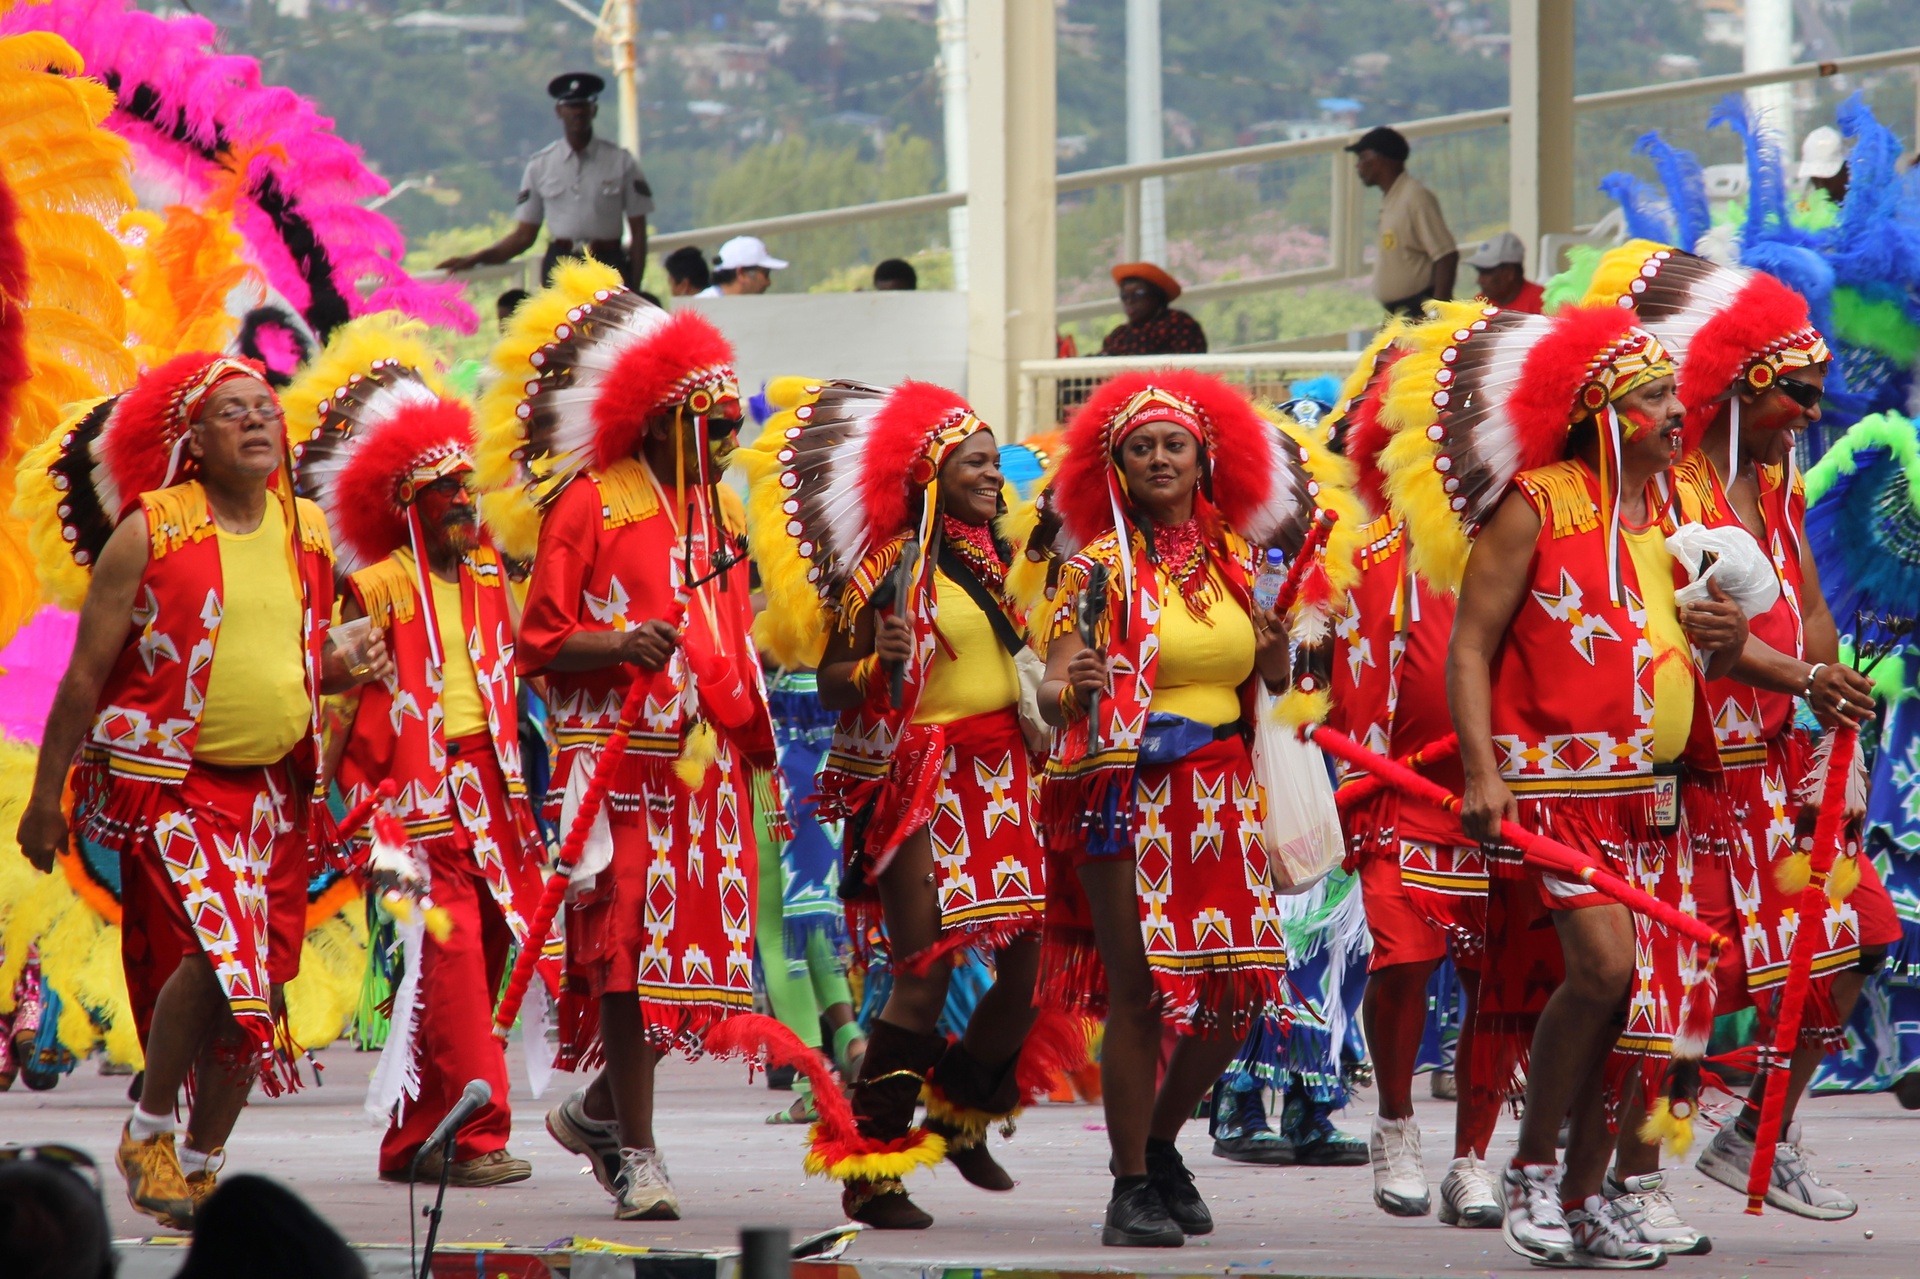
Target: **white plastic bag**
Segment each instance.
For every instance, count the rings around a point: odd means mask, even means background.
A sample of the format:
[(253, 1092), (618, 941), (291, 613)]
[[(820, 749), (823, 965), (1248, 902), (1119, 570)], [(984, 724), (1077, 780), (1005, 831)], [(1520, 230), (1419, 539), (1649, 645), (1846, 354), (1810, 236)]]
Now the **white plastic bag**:
[[(1780, 597), (1780, 584), (1772, 564), (1755, 539), (1743, 529), (1729, 526), (1710, 528), (1697, 523), (1686, 523), (1665, 539), (1668, 550), (1686, 570), (1691, 582), (1676, 592), (1676, 602), (1685, 606), (1711, 599), (1706, 582), (1712, 581), (1751, 618), (1767, 613)], [(1712, 556), (1713, 562), (1702, 573), (1700, 566), (1705, 557)]]
[[(578, 859), (571, 870), (566, 899), (571, 902), (594, 888), (599, 872), (610, 866), (613, 851), (606, 805), (603, 801), (596, 814)], [(582, 800), (591, 780), (595, 757), (579, 759), (571, 770), (563, 796), (559, 829), (562, 841), (573, 828)]]
[(1256, 702), (1257, 723), (1252, 750), (1253, 771), (1266, 796), (1264, 836), (1276, 890), (1284, 895), (1305, 892), (1342, 863), (1344, 842), (1331, 781), (1320, 748), (1297, 737), (1274, 713), (1276, 699), (1262, 686)]

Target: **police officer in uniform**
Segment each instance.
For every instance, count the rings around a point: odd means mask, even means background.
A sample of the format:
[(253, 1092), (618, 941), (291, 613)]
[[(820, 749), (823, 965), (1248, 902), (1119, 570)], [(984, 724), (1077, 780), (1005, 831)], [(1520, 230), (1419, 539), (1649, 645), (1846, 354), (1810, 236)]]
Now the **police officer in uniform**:
[[(550, 232), (542, 265), (542, 279), (547, 282), (559, 257), (588, 255), (619, 270), (628, 288), (639, 289), (647, 254), (647, 216), (654, 206), (649, 184), (633, 156), (615, 143), (594, 136), (593, 123), (605, 81), (593, 73), (571, 72), (555, 77), (547, 86), (564, 129), (564, 138), (538, 151), (527, 164), (515, 208), (516, 227), (503, 238), (477, 253), (453, 257), (438, 265), (449, 273), (509, 261), (532, 246), (544, 221)], [(622, 249), (622, 219), (630, 232), (631, 249)]]

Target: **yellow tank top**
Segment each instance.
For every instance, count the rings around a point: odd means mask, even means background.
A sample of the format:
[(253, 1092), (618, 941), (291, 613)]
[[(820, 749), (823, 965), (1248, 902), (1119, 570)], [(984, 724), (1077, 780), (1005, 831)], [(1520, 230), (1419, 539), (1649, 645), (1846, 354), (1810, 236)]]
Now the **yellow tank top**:
[(487, 732), (488, 727), (478, 687), (476, 671), (467, 647), (467, 637), (462, 617), (460, 584), (445, 582), (430, 571), (425, 575), (431, 585), (435, 615), (444, 662), (441, 699), (445, 737), (450, 740)]
[(936, 569), (935, 584), (939, 631), (957, 655), (949, 656), (946, 646), (935, 640), (935, 654), (914, 712), (913, 723), (943, 724), (1017, 705), (1019, 698), (1019, 683), (1013, 660), (994, 631), (989, 618), (960, 585)]
[(1677, 615), (1671, 556), (1664, 544), (1664, 534), (1657, 526), (1644, 532), (1624, 534), (1634, 565), (1646, 618), (1645, 631), (1655, 659), (1652, 751), (1654, 763), (1668, 763), (1681, 756), (1689, 739), (1693, 713), (1694, 684), (1690, 649)]
[(1217, 727), (1239, 719), (1242, 711), (1238, 689), (1253, 671), (1256, 645), (1251, 617), (1226, 590), (1216, 571), (1214, 578), (1219, 597), (1210, 605), (1206, 621), (1194, 616), (1177, 586), (1160, 576), (1161, 612), (1158, 633), (1161, 646), (1149, 712), (1170, 713)]
[(222, 579), (222, 612), (209, 673), (195, 755), (198, 761), (229, 767), (264, 765), (282, 760), (308, 731), (311, 709), (304, 668), (301, 600), (288, 552), (290, 535), (280, 503), (269, 493), (262, 522), (254, 532), (240, 535), (217, 529)]

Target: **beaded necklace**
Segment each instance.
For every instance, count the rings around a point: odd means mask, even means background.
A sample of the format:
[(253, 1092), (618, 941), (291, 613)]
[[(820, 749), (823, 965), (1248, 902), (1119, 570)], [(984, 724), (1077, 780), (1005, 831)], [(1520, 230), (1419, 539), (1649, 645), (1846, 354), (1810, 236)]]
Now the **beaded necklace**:
[(1004, 597), (1006, 566), (1002, 563), (987, 526), (968, 524), (949, 516), (942, 515), (942, 533), (946, 542), (986, 588), (997, 597)]
[(1205, 541), (1197, 515), (1177, 526), (1157, 526), (1154, 530), (1155, 558), (1169, 581), (1177, 586), (1186, 602), (1190, 613), (1198, 619), (1206, 620), (1209, 607), (1218, 596)]

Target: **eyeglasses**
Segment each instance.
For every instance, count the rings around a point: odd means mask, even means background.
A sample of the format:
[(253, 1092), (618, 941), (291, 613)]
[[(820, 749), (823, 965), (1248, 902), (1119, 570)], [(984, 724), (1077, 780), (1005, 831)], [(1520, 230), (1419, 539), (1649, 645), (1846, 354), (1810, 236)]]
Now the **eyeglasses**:
[(0, 1146), (0, 1162), (37, 1162), (50, 1164), (66, 1169), (88, 1183), (98, 1195), (103, 1193), (103, 1183), (97, 1164), (89, 1154), (77, 1148), (61, 1144), (28, 1145), (9, 1144)]
[(1811, 410), (1821, 403), (1824, 393), (1824, 388), (1783, 376), (1776, 379), (1775, 384), (1781, 392), (1803, 409)]
[(206, 415), (225, 425), (236, 425), (251, 418), (270, 425), (284, 421), (285, 413), (277, 404), (270, 404), (249, 406), (237, 403), (230, 403)]
[(421, 492), (430, 492), (442, 497), (450, 498), (468, 489), (463, 475), (456, 474), (442, 477), (424, 486)]

